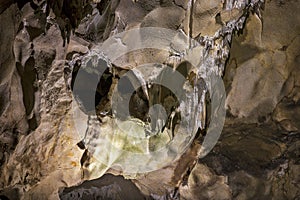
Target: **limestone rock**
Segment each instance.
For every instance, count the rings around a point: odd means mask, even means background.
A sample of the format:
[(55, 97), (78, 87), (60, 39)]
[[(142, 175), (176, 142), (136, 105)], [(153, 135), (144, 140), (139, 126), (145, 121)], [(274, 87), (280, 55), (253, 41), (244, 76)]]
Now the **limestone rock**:
[[(248, 119), (253, 122), (270, 115), (285, 94), (284, 85), (293, 70), (294, 66), (296, 66), (299, 49), (299, 41), (298, 36), (300, 29), (298, 24), (299, 18), (298, 14), (291, 18), (295, 11), (300, 6), (294, 2), (283, 4), (279, 4), (276, 2), (267, 2), (264, 13), (263, 23), (259, 20), (256, 14), (250, 16), (246, 23), (246, 25), (242, 35), (233, 40), (227, 73), (225, 75), (225, 80), (231, 82), (227, 99), (227, 108), (231, 114), (240, 118)], [(286, 9), (290, 10), (289, 14), (278, 20), (274, 20), (277, 16), (286, 11)], [(290, 27), (290, 24), (295, 24), (295, 27)]]
[(108, 174), (99, 179), (83, 182), (81, 185), (68, 188), (65, 188), (60, 194), (60, 199), (64, 200), (71, 199), (69, 200), (78, 199), (104, 199), (102, 198), (109, 199), (145, 199), (145, 198), (130, 180), (125, 180), (120, 176), (115, 176)]
[(225, 200), (230, 199), (232, 198), (230, 189), (228, 185), (227, 186), (226, 178), (224, 177), (215, 175), (208, 167), (202, 164), (197, 164), (193, 169), (186, 183), (182, 186), (179, 189), (181, 196), (182, 199), (194, 200), (199, 199), (216, 199)]
[(12, 4), (9, 8), (4, 11), (0, 16), (1, 18), (1, 22), (5, 22), (6, 23), (1, 23), (1, 29), (0, 33), (1, 39), (1, 57), (2, 55), (1, 62), (1, 67), (0, 80), (1, 85), (2, 85), (8, 82), (11, 78), (15, 68), (14, 65), (13, 44), (16, 33), (18, 28), (18, 24), (20, 21), (21, 16), (16, 4)]
[[(52, 0), (12, 1), (0, 2), (0, 53), (0, 198), (19, 199), (77, 199), (91, 198), (134, 199), (277, 199), (297, 199), (299, 195), (299, 121), (300, 79), (299, 66), (300, 28), (299, 1), (230, 0), (226, 1), (176, 0), (123, 0), (105, 1)], [(111, 100), (113, 89), (122, 90), (127, 87), (116, 86), (121, 76), (139, 65), (153, 62), (160, 63), (173, 68), (184, 76), (183, 88), (198, 95), (187, 96), (202, 110), (195, 123), (201, 127), (184, 153), (170, 164), (155, 171), (127, 174), (122, 169), (102, 162), (94, 155), (104, 155), (102, 160), (110, 160), (109, 164), (124, 162), (131, 166), (149, 166), (153, 160), (136, 159), (132, 162), (128, 153), (114, 154), (105, 141), (99, 148), (95, 143), (104, 136), (112, 138), (111, 144), (118, 145), (128, 150), (141, 151), (159, 149), (162, 142), (173, 140), (177, 122), (185, 117), (187, 124), (193, 121), (192, 106), (185, 104), (185, 116), (178, 115), (176, 100), (165, 88), (153, 86), (151, 90), (141, 86), (132, 97), (130, 111), (134, 119), (119, 124), (133, 128), (127, 132), (136, 137), (146, 125), (155, 124), (155, 130), (173, 130), (167, 134), (130, 146), (128, 137), (117, 137), (111, 134), (116, 127), (110, 125), (112, 115)], [(134, 50), (111, 61), (101, 54), (102, 62), (96, 64), (110, 66), (100, 77), (96, 77), (99, 82), (94, 91), (91, 76), (80, 83), (79, 89), (89, 94), (80, 101), (95, 99), (99, 105), (89, 105), (100, 113), (92, 118), (85, 113), (74, 120), (74, 104), (77, 98), (72, 91), (74, 80), (81, 66), (82, 59), (107, 39), (121, 32), (146, 27), (159, 27), (178, 32), (174, 37), (169, 34), (166, 41), (170, 41), (167, 51), (150, 48)], [(209, 134), (206, 128), (211, 124), (210, 117), (216, 114), (210, 110), (212, 104), (203, 92), (212, 85), (205, 85), (198, 75), (207, 76), (212, 74), (223, 78), (227, 93), (226, 103), (227, 113), (225, 125), (219, 142), (206, 157), (199, 159), (203, 142)], [(155, 99), (152, 95), (159, 99), (167, 110), (150, 123), (148, 119), (156, 113), (156, 109), (148, 110), (150, 99)], [(126, 40), (130, 35), (123, 38), (115, 38), (111, 45), (119, 44), (118, 48), (106, 47), (120, 53), (129, 45)], [(146, 76), (161, 77), (155, 68), (146, 71)], [(167, 112), (169, 121), (164, 128), (159, 125)], [(145, 78), (135, 73), (136, 82), (143, 82)], [(182, 134), (180, 142), (192, 139), (186, 134)], [(175, 151), (171, 148), (164, 156), (173, 157)], [(187, 64), (181, 61), (188, 58), (198, 58)], [(168, 81), (175, 86), (179, 81), (171, 77)], [(95, 134), (100, 123), (102, 134)], [(193, 55), (186, 55), (191, 50), (195, 50)], [(136, 37), (135, 42), (146, 38)], [(94, 72), (90, 67), (87, 74)], [(96, 145), (93, 151), (89, 145)], [(184, 37), (194, 38), (185, 41)], [(210, 94), (218, 94), (217, 90)]]

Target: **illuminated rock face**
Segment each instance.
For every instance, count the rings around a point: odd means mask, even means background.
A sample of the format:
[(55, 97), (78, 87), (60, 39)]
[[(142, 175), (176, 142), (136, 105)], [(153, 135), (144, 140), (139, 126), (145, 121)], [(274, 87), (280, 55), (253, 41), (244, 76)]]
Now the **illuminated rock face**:
[[(1, 70), (0, 75), (0, 194), (13, 199), (50, 199), (119, 198), (142, 198), (142, 194), (155, 199), (171, 198), (176, 199), (232, 199), (293, 199), (299, 196), (299, 107), (299, 51), (300, 45), (299, 2), (290, 1), (286, 2), (278, 1), (264, 2), (256, 1), (204, 1), (166, 0), (160, 1), (102, 0), (97, 4), (86, 1), (33, 1), (27, 1), (0, 3)], [(227, 97), (217, 90), (212, 77), (223, 77)], [(222, 102), (226, 107), (227, 115), (224, 128), (222, 121)], [(217, 141), (219, 128), (222, 134), (218, 144), (210, 151)], [(87, 65), (96, 61), (96, 68), (100, 66), (100, 70)], [(113, 178), (105, 173), (121, 175)], [(130, 195), (123, 193), (127, 190), (133, 191)], [(122, 176), (132, 180), (123, 181)], [(108, 181), (115, 180), (116, 184)], [(167, 147), (165, 151), (158, 151)]]

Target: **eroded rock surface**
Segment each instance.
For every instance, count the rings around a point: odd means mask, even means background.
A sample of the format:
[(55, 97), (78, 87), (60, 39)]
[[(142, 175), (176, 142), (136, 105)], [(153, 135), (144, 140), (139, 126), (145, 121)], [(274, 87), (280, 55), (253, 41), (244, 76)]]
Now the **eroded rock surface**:
[[(82, 199), (86, 198), (111, 199), (233, 199), (296, 199), (300, 197), (300, 164), (299, 160), (300, 98), (300, 28), (299, 1), (222, 1), (178, 0), (148, 1), (144, 0), (80, 1), (73, 0), (47, 1), (9, 1), (0, 4), (0, 38), (1, 42), (0, 77), (0, 194), (0, 198), (19, 199)], [(189, 147), (175, 162), (153, 172), (127, 174), (122, 172), (122, 168), (113, 168), (100, 162), (87, 146), (88, 142), (81, 137), (89, 127), (96, 129), (96, 124), (101, 124), (107, 134), (111, 132), (105, 125), (111, 115), (111, 88), (116, 87), (119, 77), (140, 64), (152, 62), (163, 63), (177, 69), (195, 89), (201, 82), (195, 70), (187, 64), (183, 63), (184, 55), (178, 53), (181, 49), (175, 45), (170, 52), (151, 49), (142, 49), (123, 55), (114, 62), (110, 63), (112, 71), (107, 70), (101, 78), (97, 90), (96, 102), (99, 113), (96, 118), (90, 118), (86, 115), (80, 115), (80, 124), (75, 120), (72, 104), (75, 100), (72, 89), (76, 75), (81, 66), (83, 57), (108, 38), (123, 31), (144, 27), (162, 27), (181, 32), (175, 39), (187, 44), (187, 49), (197, 49), (197, 67), (203, 69), (202, 74), (215, 74), (223, 78), (227, 94), (226, 103), (227, 114), (224, 128), (219, 142), (206, 157), (199, 159), (201, 145), (206, 132), (210, 114), (208, 101), (199, 101), (199, 106), (203, 109), (198, 121), (200, 130)], [(162, 102), (174, 123), (181, 118), (173, 109), (178, 103), (168, 90), (158, 87), (152, 90), (140, 89), (134, 93), (132, 102), (131, 113), (137, 120), (129, 122), (135, 125), (146, 123), (148, 118), (149, 94), (160, 91)], [(78, 87), (88, 93), (93, 86), (87, 81)], [(183, 40), (180, 34), (193, 38), (198, 44)], [(199, 97), (204, 96), (205, 87), (198, 87)], [(158, 138), (153, 144), (159, 145), (162, 139)], [(169, 124), (166, 129), (177, 129)], [(120, 45), (127, 46), (120, 40)], [(91, 131), (91, 138), (95, 137)], [(120, 176), (107, 175), (108, 173)]]

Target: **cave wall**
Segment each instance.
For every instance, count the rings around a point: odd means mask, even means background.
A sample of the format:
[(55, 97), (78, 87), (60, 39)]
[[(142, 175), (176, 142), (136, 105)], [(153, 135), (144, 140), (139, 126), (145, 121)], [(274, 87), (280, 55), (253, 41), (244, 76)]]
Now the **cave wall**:
[[(111, 0), (98, 3), (90, 2), (70, 9), (71, 5), (80, 5), (75, 1), (46, 1), (32, 1), (23, 5), (18, 2), (1, 3), (0, 16), (1, 63), (0, 82), (0, 193), (11, 199), (50, 199), (67, 198), (70, 192), (75, 194), (80, 193), (80, 185), (83, 181), (101, 178), (105, 173), (120, 174), (98, 162), (81, 145), (73, 119), (72, 104), (73, 99), (69, 84), (73, 65), (78, 57), (87, 53), (98, 43), (102, 42), (112, 35), (135, 27), (162, 27), (174, 30), (181, 29), (185, 34), (202, 42), (205, 48), (210, 41), (215, 41), (209, 52), (215, 65), (222, 75), (227, 93), (226, 104), (226, 121), (220, 140), (213, 150), (204, 158), (198, 159), (196, 152), (200, 141), (196, 141), (179, 162), (162, 170), (137, 177), (127, 176), (133, 182), (120, 184), (134, 184), (147, 198), (164, 199), (297, 199), (300, 195), (299, 185), (300, 177), (299, 171), (300, 87), (300, 73), (300, 28), (299, 1), (265, 1), (263, 5), (258, 1), (251, 1), (252, 6), (244, 1), (192, 1), (177, 0), (173, 1), (151, 1)], [(117, 61), (117, 66), (126, 63), (126, 68), (130, 68), (137, 63), (149, 62), (154, 58), (158, 61), (162, 61), (165, 54), (146, 50)], [(94, 186), (100, 188), (102, 195), (108, 197), (120, 192), (119, 186), (99, 183)], [(69, 11), (73, 9), (90, 15), (75, 17)], [(45, 5), (52, 5), (50, 13), (45, 12)], [(228, 28), (229, 21), (233, 23), (235, 28)], [(154, 56), (149, 58), (144, 56), (145, 52)], [(109, 190), (104, 189), (107, 185), (111, 186)], [(226, 41), (226, 45), (219, 45)]]

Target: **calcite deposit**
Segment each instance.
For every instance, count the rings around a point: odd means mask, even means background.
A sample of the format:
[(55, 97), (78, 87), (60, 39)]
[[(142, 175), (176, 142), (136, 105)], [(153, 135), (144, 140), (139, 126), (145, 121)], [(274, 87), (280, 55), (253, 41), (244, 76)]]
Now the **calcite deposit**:
[(0, 3), (0, 199), (175, 199), (198, 200), (212, 199), (216, 200), (239, 199), (299, 199), (300, 193), (300, 31), (300, 0), (282, 1), (278, 0), (113, 0), (7, 0)]

